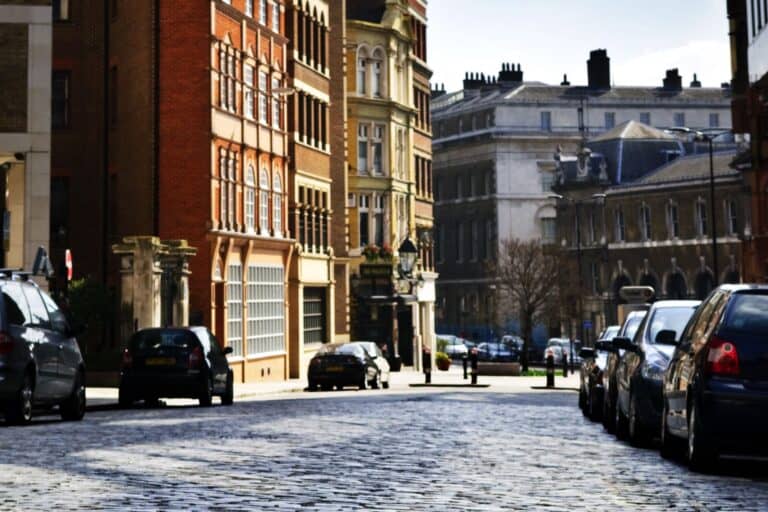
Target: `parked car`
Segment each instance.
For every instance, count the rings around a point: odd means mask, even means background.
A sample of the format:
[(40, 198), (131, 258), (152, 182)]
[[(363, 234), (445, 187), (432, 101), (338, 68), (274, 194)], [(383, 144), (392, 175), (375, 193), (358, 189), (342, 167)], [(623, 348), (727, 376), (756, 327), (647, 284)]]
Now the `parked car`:
[[(616, 381), (616, 370), (624, 351), (613, 346), (605, 345), (609, 352), (603, 373), (603, 402), (602, 421), (604, 426), (607, 431), (613, 433), (615, 430), (615, 423), (616, 411), (615, 407), (617, 386)], [(628, 313), (623, 324), (618, 336), (633, 339), (636, 332), (647, 312), (647, 306), (645, 309), (632, 311)]]
[(445, 353), (453, 358), (459, 358), (468, 354), (468, 349), (465, 343), (467, 341), (462, 338), (452, 335), (437, 335), (437, 339), (446, 341)]
[(768, 455), (768, 443), (766, 439), (766, 409), (768, 405), (768, 285), (722, 285), (705, 299), (688, 325), (675, 349), (663, 381), (664, 390), (662, 420), (662, 455), (669, 456), (679, 446), (687, 446), (687, 457), (692, 470), (708, 469), (722, 452), (734, 455)]
[(666, 300), (655, 302), (651, 307), (639, 327), (633, 340), (617, 336), (612, 345), (625, 351), (616, 370), (617, 396), (616, 407), (616, 435), (620, 438), (628, 437), (632, 445), (644, 445), (660, 432), (662, 405), (662, 380), (675, 347), (681, 336), (686, 325), (701, 302), (690, 300)]
[(519, 354), (523, 352), (524, 346), (524, 340), (520, 336), (512, 335), (505, 335), (501, 338), (500, 342), (510, 347), (511, 349)]
[[(581, 348), (581, 340), (575, 340), (572, 344), (569, 338), (550, 338), (547, 343), (547, 349), (545, 349), (545, 361), (547, 356), (547, 350), (553, 347), (559, 347), (561, 350), (553, 350), (552, 353), (554, 357), (556, 365), (561, 365), (563, 362), (563, 358), (567, 358), (569, 364), (572, 360), (575, 363), (580, 364), (581, 360), (578, 353)], [(573, 345), (573, 353), (570, 351)]]
[(602, 414), (603, 387), (602, 376), (610, 351), (608, 346), (619, 331), (621, 326), (615, 325), (606, 328), (599, 336), (594, 348), (582, 348), (580, 354), (582, 361), (580, 368), (580, 387), (579, 404), (585, 415), (594, 421), (600, 421)]
[(390, 366), (378, 344), (368, 341), (357, 341), (351, 343), (358, 344), (364, 348), (368, 354), (374, 361), (380, 372), (380, 381), (383, 388), (388, 390), (390, 383)]
[(505, 343), (485, 342), (479, 344), (477, 347), (479, 361), (506, 362), (516, 361), (518, 355), (511, 350)]
[(378, 388), (381, 382), (381, 370), (375, 361), (361, 345), (354, 343), (336, 343), (324, 345), (318, 351), (310, 361), (308, 372), (308, 390), (313, 391), (319, 387), (324, 390), (329, 390), (336, 386), (339, 390), (346, 386), (357, 386), (361, 389)]
[(57, 406), (63, 420), (81, 420), (85, 414), (86, 398), (85, 390), (86, 376), (85, 366), (76, 338), (77, 330), (70, 328), (65, 316), (49, 295), (28, 279), (26, 274), (0, 271), (0, 402), (6, 422), (13, 424), (27, 424), (32, 420), (33, 408), (52, 408)]
[(225, 356), (233, 351), (231, 347), (221, 348), (215, 336), (205, 327), (189, 327), (147, 328), (134, 333), (124, 350), (119, 388), (119, 405), (126, 408), (141, 399), (150, 404), (161, 398), (189, 398), (198, 399), (200, 406), (211, 406), (213, 396), (220, 396), (223, 405), (233, 404), (233, 375)]

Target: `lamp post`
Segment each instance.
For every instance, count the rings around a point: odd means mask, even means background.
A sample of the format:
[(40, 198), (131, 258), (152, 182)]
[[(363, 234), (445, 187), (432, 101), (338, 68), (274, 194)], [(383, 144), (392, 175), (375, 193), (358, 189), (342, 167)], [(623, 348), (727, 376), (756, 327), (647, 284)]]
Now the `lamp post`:
[(414, 243), (407, 237), (401, 244), (398, 250), (399, 264), (398, 264), (400, 276), (410, 279), (412, 275), (413, 268), (416, 262), (418, 255), (418, 250)]

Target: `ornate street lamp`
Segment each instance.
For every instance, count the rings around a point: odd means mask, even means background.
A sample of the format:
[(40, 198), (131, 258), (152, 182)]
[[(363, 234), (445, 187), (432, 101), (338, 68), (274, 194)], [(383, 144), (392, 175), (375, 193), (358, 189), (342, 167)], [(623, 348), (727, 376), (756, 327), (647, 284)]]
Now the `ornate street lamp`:
[(407, 237), (402, 243), (398, 249), (399, 263), (399, 268), (400, 274), (406, 277), (411, 277), (412, 272), (418, 256), (418, 250), (414, 243)]

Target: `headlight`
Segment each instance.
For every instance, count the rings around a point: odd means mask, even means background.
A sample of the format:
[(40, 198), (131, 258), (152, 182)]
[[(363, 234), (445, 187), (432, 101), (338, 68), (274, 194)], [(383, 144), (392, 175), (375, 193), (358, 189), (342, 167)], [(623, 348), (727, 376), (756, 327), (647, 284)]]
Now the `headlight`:
[(663, 379), (666, 368), (654, 361), (645, 361), (641, 367), (641, 374), (643, 378), (651, 380), (656, 380), (660, 381)]

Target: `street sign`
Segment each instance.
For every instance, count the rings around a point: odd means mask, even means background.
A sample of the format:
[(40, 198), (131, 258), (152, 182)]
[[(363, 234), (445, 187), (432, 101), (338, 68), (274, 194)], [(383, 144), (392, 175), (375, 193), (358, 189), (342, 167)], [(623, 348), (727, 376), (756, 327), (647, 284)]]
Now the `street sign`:
[(593, 326), (592, 321), (586, 320), (583, 323), (583, 328), (586, 329), (592, 329)]
[(67, 270), (67, 281), (71, 281), (73, 274), (73, 265), (71, 252), (68, 248), (65, 251), (65, 266)]

